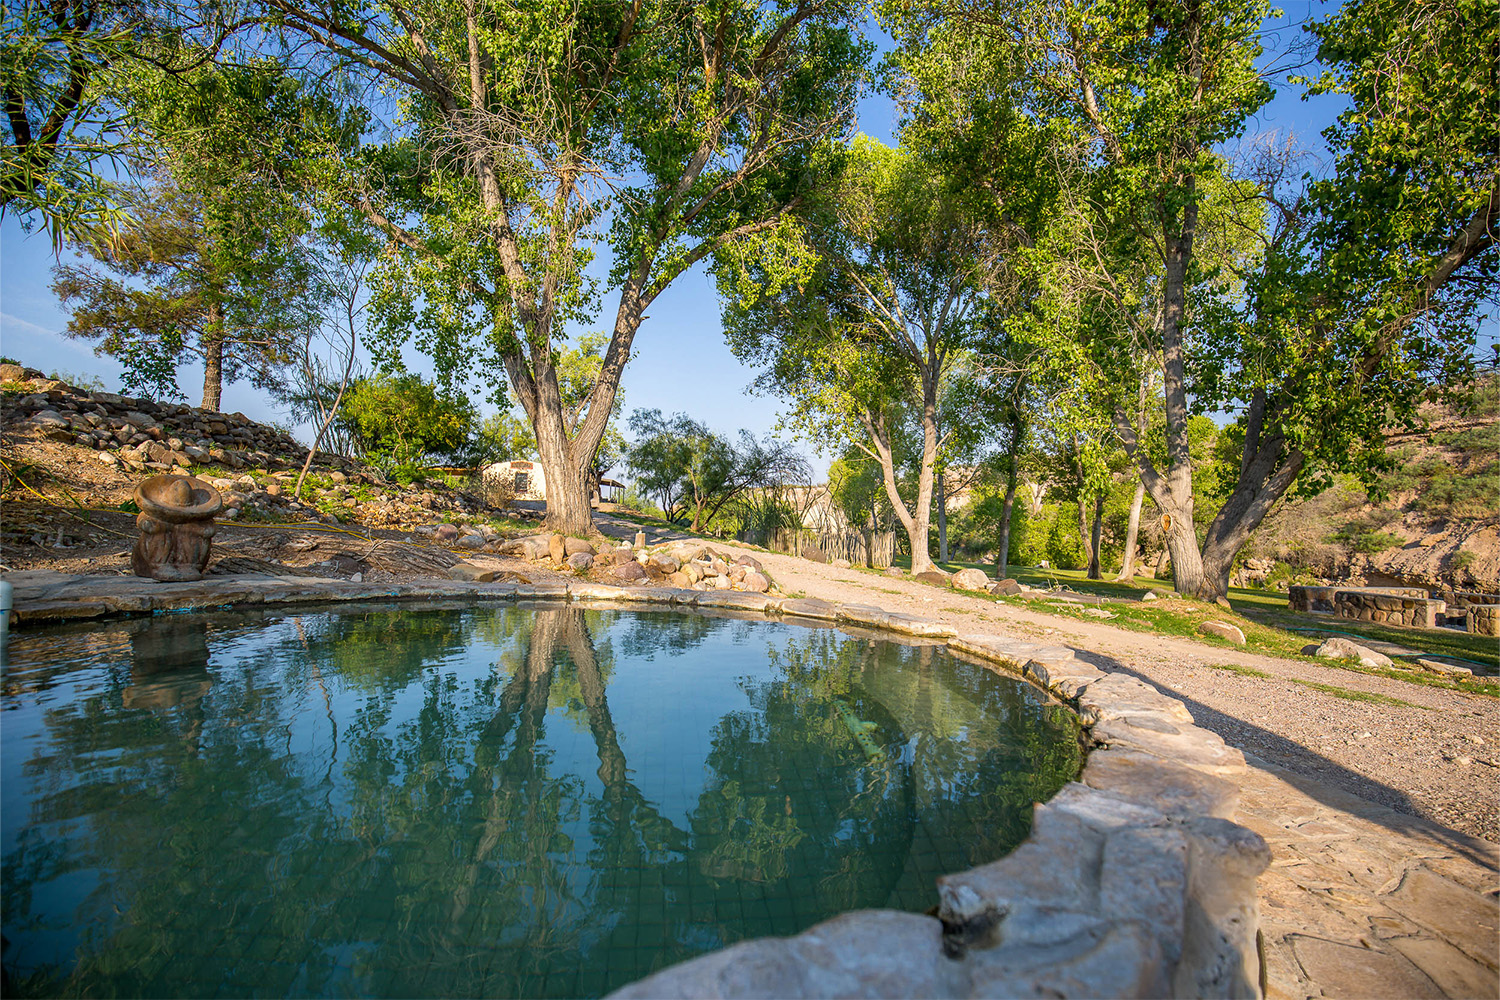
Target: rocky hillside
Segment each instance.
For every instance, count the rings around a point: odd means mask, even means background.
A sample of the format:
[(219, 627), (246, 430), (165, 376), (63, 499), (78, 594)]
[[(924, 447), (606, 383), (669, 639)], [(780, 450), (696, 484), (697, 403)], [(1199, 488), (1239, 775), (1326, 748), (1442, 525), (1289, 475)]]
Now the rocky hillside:
[(1253, 536), (1246, 553), (1259, 574), (1275, 579), (1425, 587), (1430, 589), (1493, 590), (1500, 582), (1500, 377), (1492, 375), (1478, 383), (1465, 401), (1424, 406), (1422, 430), (1393, 436), (1387, 445), (1392, 468), (1380, 477), (1384, 498), (1372, 497), (1352, 479), (1342, 479), (1319, 496), (1283, 503)]
[[(134, 487), (147, 474), (175, 472), (199, 475), (221, 492), (226, 506), (219, 519), (252, 523), (322, 523), (411, 532), (444, 521), (469, 524), (496, 516), (462, 481), (403, 484), (388, 481), (377, 470), (328, 453), (318, 453), (299, 500), (291, 493), (308, 451), (285, 434), (237, 414), (224, 414), (185, 406), (80, 389), (18, 365), (0, 364), (0, 490), (4, 497), (3, 540), (7, 565), (31, 561), (17, 556), (19, 549), (45, 546), (57, 553), (87, 542), (89, 532), (69, 510), (130, 512)], [(529, 516), (524, 512), (508, 512), (510, 520)]]

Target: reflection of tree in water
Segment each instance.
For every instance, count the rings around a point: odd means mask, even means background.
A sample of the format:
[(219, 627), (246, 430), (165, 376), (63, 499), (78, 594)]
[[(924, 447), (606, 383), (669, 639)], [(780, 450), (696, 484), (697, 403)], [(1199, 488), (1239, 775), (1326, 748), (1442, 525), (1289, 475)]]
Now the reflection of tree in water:
[[(239, 992), (592, 995), (741, 936), (790, 932), (847, 908), (885, 904), (909, 851), (912, 820), (977, 823), (943, 795), (978, 801), (1013, 780), (1028, 806), (1050, 779), (1009, 778), (1001, 765), (1036, 758), (1060, 773), (1067, 758), (1036, 726), (1040, 705), (984, 682), (987, 674), (924, 651), (800, 629), (775, 655), (772, 671), (740, 682), (750, 708), (725, 714), (713, 729), (706, 782), (682, 830), (636, 786), (606, 694), (617, 652), (636, 659), (654, 621), (672, 625), (653, 645), (689, 647), (735, 621), (678, 616), (627, 616), (562, 607), (538, 611), (510, 608), (438, 614), (403, 608), (393, 615), (295, 615), (275, 622), (256, 647), (223, 627), (231, 642), (213, 644), (212, 689), (196, 703), (153, 694), (150, 708), (122, 708), (123, 689), (143, 679), (115, 668), (103, 688), (75, 699), (55, 697), (43, 721), (45, 736), (24, 766), (32, 794), (19, 815), (6, 788), (7, 825), (28, 824), (3, 862), (7, 936), (34, 941), (49, 932), (90, 927), (72, 970), (35, 986), (40, 993), (182, 993)], [(554, 758), (576, 727), (593, 747), (589, 768)], [(69, 883), (94, 885), (76, 908), (40, 905)], [(867, 723), (884, 754), (870, 759), (851, 730), (851, 719)], [(190, 636), (157, 642), (158, 665), (198, 643)], [(566, 724), (548, 741), (548, 717)]]
[(894, 734), (905, 746), (891, 751), (902, 754), (909, 770), (913, 826), (942, 833), (943, 847), (951, 852), (944, 867), (955, 868), (987, 862), (1014, 848), (1030, 831), (1031, 803), (1046, 800), (1078, 772), (1082, 758), (1075, 715), (1030, 685), (995, 675), (985, 668), (955, 659), (940, 648), (878, 640), (839, 640), (833, 633), (813, 631), (794, 638), (774, 654), (790, 677), (807, 677), (816, 689), (852, 699), (858, 705), (878, 704), (893, 721)]
[(632, 659), (651, 660), (660, 652), (680, 653), (697, 647), (713, 636), (738, 623), (731, 619), (676, 612), (653, 612), (630, 615), (624, 623), (619, 640), (620, 650), (623, 655)]

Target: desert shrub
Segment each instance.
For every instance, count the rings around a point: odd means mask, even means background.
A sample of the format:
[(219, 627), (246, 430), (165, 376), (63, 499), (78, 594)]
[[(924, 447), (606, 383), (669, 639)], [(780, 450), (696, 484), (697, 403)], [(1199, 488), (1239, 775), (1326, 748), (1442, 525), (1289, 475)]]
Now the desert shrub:
[(1367, 554), (1372, 554), (1405, 545), (1405, 539), (1392, 533), (1378, 530), (1371, 530), (1359, 523), (1347, 527), (1334, 535), (1334, 540), (1344, 545), (1349, 551)]

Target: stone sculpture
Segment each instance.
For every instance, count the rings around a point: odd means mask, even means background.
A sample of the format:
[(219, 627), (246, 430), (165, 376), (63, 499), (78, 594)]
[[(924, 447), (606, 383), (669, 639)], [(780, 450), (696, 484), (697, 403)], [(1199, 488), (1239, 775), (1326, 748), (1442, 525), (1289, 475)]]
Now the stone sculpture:
[(217, 491), (197, 477), (158, 474), (139, 483), (134, 495), (140, 510), (136, 523), (141, 533), (132, 553), (132, 566), (136, 575), (166, 582), (193, 581), (201, 579), (208, 563), (215, 527), (213, 519), (222, 506), (222, 499)]

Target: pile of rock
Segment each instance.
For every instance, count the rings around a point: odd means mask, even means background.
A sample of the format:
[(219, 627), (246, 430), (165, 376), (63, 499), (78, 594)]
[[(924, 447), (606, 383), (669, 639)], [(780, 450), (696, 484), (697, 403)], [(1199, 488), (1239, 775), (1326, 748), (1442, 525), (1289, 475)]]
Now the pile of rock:
[(678, 541), (652, 547), (634, 548), (628, 545), (600, 550), (587, 541), (558, 534), (541, 534), (509, 540), (498, 545), (499, 554), (516, 556), (534, 562), (549, 562), (557, 569), (567, 568), (615, 583), (640, 586), (665, 586), (694, 591), (723, 590), (766, 593), (773, 587), (771, 577), (758, 560), (748, 555), (733, 556), (713, 550), (699, 541)]
[(949, 574), (937, 569), (931, 569), (914, 575), (914, 579), (937, 586), (946, 586), (958, 589), (988, 593), (993, 595), (1016, 596), (1033, 592), (1010, 577), (1000, 580), (991, 579), (984, 571), (974, 568), (966, 568)]
[[(226, 414), (187, 406), (80, 389), (18, 365), (0, 364), (0, 383), (8, 387), (3, 418), (6, 424), (32, 428), (49, 439), (96, 450), (103, 462), (134, 472), (184, 470), (195, 464), (219, 464), (233, 469), (281, 467), (302, 461), (307, 450), (283, 432), (261, 425), (240, 413)], [(322, 452), (317, 458), (324, 465), (348, 466), (348, 459)]]
[[(3, 421), (11, 429), (35, 432), (48, 439), (93, 450), (101, 463), (131, 475), (164, 472), (201, 475), (205, 466), (225, 467), (240, 474), (206, 478), (223, 495), (225, 506), (219, 518), (236, 519), (244, 512), (327, 522), (354, 521), (368, 527), (420, 527), (440, 516), (477, 514), (482, 504), (464, 491), (389, 483), (377, 470), (363, 467), (344, 457), (320, 452), (301, 502), (291, 495), (307, 449), (287, 435), (242, 416), (106, 393), (91, 393), (16, 365), (0, 364), (0, 384), (5, 386)], [(341, 508), (342, 519), (325, 512)]]

